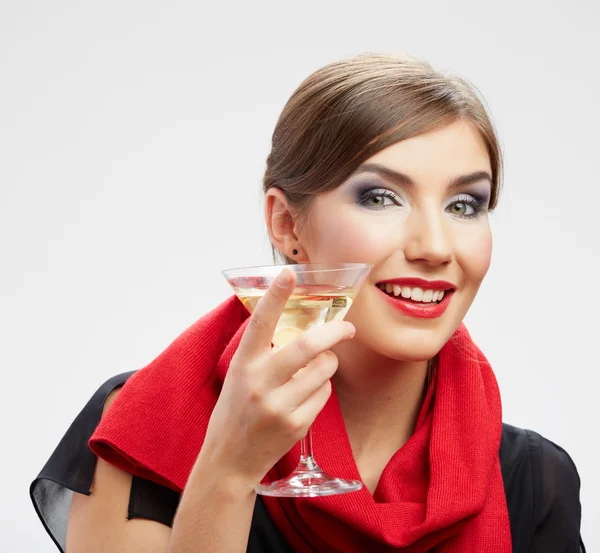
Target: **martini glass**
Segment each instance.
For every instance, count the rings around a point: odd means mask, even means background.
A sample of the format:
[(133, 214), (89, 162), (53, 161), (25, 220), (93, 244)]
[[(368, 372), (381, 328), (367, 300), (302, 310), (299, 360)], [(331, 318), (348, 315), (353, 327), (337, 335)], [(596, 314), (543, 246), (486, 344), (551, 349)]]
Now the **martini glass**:
[[(275, 349), (281, 348), (310, 328), (332, 320), (343, 320), (373, 265), (358, 263), (332, 263), (328, 264), (308, 264), (274, 265), (231, 269), (222, 272), (240, 300), (251, 313), (279, 273), (286, 267), (296, 272), (296, 285), (277, 323), (272, 342)], [(300, 442), (300, 459), (297, 468), (287, 477), (271, 483), (261, 484), (256, 488), (257, 494), (280, 497), (310, 497), (334, 495), (356, 491), (363, 487), (360, 481), (337, 478), (324, 472), (315, 461), (312, 449), (312, 433), (310, 427), (307, 434)]]

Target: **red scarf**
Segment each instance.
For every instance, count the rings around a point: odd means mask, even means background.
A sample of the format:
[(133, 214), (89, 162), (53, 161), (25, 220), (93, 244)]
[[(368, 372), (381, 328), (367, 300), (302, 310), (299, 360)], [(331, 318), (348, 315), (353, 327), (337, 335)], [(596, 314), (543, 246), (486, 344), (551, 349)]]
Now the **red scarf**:
[[(360, 552), (427, 552), (435, 548), (436, 553), (508, 553), (512, 551), (509, 521), (498, 454), (501, 435), (501, 403), (497, 383), (490, 366), (462, 324), (440, 353), (436, 376), (423, 403), (414, 434), (386, 465), (373, 497), (366, 488), (352, 493), (322, 498), (298, 499), (262, 498), (271, 518), (292, 548), (299, 553)], [(94, 453), (121, 469), (179, 491), (184, 488), (205, 437), (206, 428), (227, 369), (248, 322), (248, 313), (234, 295), (187, 329), (147, 367), (131, 376), (88, 442)], [(335, 392), (312, 426), (315, 457), (324, 470), (341, 478), (360, 479)], [(293, 447), (264, 478), (266, 482), (288, 474), (297, 465), (299, 446)]]

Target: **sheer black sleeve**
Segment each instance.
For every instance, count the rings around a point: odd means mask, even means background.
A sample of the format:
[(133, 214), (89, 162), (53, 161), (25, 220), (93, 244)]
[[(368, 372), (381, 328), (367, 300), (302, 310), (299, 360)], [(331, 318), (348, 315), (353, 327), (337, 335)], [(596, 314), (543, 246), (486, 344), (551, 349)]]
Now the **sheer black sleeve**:
[(73, 493), (89, 495), (97, 459), (87, 444), (101, 418), (106, 399), (113, 390), (123, 385), (135, 371), (114, 376), (99, 387), (75, 419), (38, 475), (30, 485), (30, 497), (42, 524), (60, 551), (64, 553), (66, 546), (66, 536), (68, 519)]
[(569, 455), (560, 447), (532, 431), (527, 431), (532, 468), (538, 476), (533, 479), (533, 495), (535, 499), (532, 508), (532, 528), (530, 553), (584, 553), (585, 549), (580, 534), (581, 505), (579, 496), (580, 488), (580, 479), (574, 463)]

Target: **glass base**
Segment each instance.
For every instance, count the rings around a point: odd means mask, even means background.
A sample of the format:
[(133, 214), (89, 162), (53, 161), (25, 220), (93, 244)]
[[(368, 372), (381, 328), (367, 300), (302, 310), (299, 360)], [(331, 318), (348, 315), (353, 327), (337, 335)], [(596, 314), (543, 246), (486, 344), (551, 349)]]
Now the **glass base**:
[(363, 487), (362, 482), (355, 480), (345, 480), (333, 477), (324, 472), (318, 466), (310, 470), (302, 469), (298, 469), (293, 472), (287, 477), (268, 484), (261, 484), (256, 487), (256, 492), (261, 495), (277, 497), (286, 497), (290, 498), (305, 497), (315, 497), (342, 494), (357, 491)]

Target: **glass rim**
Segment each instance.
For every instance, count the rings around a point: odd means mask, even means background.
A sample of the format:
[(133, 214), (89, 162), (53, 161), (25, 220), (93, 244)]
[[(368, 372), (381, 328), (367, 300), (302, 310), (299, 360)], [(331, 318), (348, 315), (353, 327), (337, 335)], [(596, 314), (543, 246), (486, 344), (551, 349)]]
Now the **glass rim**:
[[(230, 275), (249, 273), (249, 276), (256, 276), (256, 271), (262, 270), (266, 272), (276, 269), (280, 272), (286, 268), (290, 268), (297, 273), (304, 274), (320, 272), (348, 271), (361, 269), (372, 268), (373, 264), (363, 263), (346, 263), (340, 262), (338, 263), (310, 263), (261, 265), (255, 266), (240, 267), (232, 268), (221, 271), (221, 274), (226, 277)], [(309, 267), (306, 269), (296, 269), (299, 267)], [(321, 269), (317, 267), (323, 267)]]

